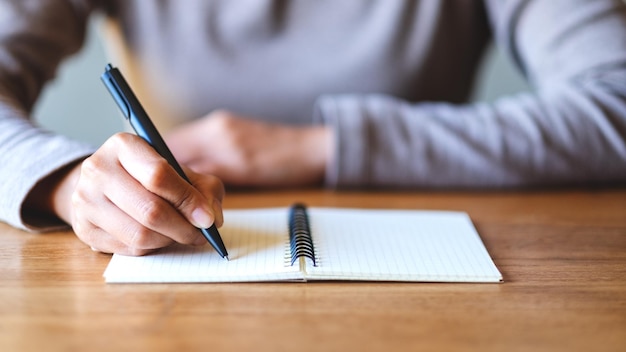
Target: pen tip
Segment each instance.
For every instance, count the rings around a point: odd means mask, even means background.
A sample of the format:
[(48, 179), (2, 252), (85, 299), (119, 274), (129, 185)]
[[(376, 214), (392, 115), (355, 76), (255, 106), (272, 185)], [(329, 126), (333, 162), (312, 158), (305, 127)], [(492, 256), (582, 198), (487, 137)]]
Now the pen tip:
[(224, 257), (228, 262), (229, 260), (229, 259), (228, 255)]

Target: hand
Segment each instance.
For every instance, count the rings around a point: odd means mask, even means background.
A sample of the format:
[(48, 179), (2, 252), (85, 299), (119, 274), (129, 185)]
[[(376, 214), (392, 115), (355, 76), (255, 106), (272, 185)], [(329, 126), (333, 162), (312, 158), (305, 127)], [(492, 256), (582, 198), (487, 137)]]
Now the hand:
[(68, 172), (53, 190), (52, 205), (56, 213), (70, 224), (79, 238), (95, 250), (128, 255), (142, 255), (175, 242), (192, 245), (203, 245), (207, 242), (196, 227), (209, 227), (214, 221), (218, 227), (223, 221), (221, 210), (224, 188), (220, 180), (213, 176), (195, 174), (192, 170), (184, 170), (193, 185), (188, 183), (148, 144), (141, 138), (131, 134), (121, 133), (110, 138), (91, 156)]
[(272, 124), (238, 116), (226, 111), (216, 111), (196, 121), (184, 125), (168, 134), (165, 139), (172, 152), (179, 161), (199, 173), (216, 175), (226, 183), (238, 186), (303, 186), (322, 183), (327, 162), (331, 155), (331, 130), (326, 127), (297, 127)]

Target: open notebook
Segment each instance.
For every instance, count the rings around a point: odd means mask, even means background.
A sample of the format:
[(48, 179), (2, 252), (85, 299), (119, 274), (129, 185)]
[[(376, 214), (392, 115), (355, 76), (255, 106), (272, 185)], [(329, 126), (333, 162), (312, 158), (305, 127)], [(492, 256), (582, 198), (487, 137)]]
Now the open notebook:
[(468, 215), (462, 212), (438, 211), (348, 209), (340, 208), (307, 208), (297, 205), (290, 208), (268, 208), (224, 211), (225, 222), (220, 232), (229, 253), (230, 261), (221, 258), (211, 246), (196, 247), (175, 245), (143, 257), (113, 256), (104, 274), (107, 283), (149, 282), (222, 282), (340, 280), (448, 282), (501, 282), (502, 277), (485, 248)]

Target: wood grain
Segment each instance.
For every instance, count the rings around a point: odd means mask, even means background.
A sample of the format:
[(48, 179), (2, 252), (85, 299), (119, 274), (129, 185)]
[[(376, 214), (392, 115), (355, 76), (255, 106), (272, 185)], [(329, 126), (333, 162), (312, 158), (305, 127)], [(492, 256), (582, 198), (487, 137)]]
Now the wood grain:
[(224, 204), (226, 208), (286, 206), (298, 200), (316, 206), (463, 210), (470, 214), (484, 242), (505, 280), (504, 284), (425, 284), (341, 282), (291, 283), (106, 285), (101, 275), (111, 256), (93, 252), (70, 232), (29, 234), (0, 223), (0, 351), (80, 351), (93, 350), (172, 351), (214, 350), (223, 351), (340, 351), (478, 350), (485, 351), (626, 351), (626, 189), (512, 192), (337, 192), (315, 190), (297, 191), (229, 192)]

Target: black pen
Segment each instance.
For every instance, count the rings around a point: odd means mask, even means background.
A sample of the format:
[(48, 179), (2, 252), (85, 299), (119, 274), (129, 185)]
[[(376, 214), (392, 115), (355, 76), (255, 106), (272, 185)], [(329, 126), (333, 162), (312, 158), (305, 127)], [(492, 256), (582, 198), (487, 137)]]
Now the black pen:
[[(191, 184), (191, 183), (174, 157), (145, 111), (119, 70), (108, 63), (102, 76), (101, 79), (136, 133), (152, 146), (176, 171), (181, 177)], [(220, 235), (214, 223), (209, 229), (204, 228), (200, 228), (200, 230), (209, 243), (214, 247), (221, 257), (228, 259), (228, 254)]]

